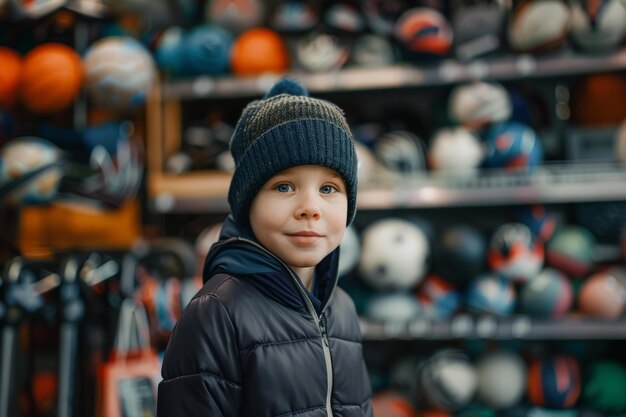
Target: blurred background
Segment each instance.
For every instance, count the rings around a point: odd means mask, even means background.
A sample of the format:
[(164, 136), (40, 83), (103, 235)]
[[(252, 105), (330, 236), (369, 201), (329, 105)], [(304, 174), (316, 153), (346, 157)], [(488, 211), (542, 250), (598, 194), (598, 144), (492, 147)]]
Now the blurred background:
[(246, 103), (262, 96), (283, 73), (297, 77), (314, 96), (331, 100), (344, 109), (357, 142), (359, 186), (358, 214), (341, 245), (340, 286), (350, 294), (359, 313), (377, 417), (602, 417), (626, 415), (626, 53), (626, 0), (467, 1), (463, 0), (0, 0), (0, 416), (153, 416), (162, 354), (178, 315), (201, 285), (202, 262), (228, 212), (226, 196), (233, 166), (228, 150), (232, 129)]

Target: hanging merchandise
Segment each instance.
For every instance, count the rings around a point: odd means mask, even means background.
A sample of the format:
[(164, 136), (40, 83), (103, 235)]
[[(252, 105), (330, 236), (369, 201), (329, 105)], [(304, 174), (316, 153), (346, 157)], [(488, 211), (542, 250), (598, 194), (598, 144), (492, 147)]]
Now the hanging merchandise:
[(100, 376), (100, 387), (98, 391), (98, 398), (95, 410), (98, 417), (113, 417), (134, 416), (151, 417), (156, 416), (156, 388), (160, 380), (160, 371), (161, 365), (155, 352), (150, 345), (149, 327), (146, 313), (143, 307), (130, 297), (123, 301), (120, 311), (114, 349), (111, 353), (109, 361), (102, 365)]

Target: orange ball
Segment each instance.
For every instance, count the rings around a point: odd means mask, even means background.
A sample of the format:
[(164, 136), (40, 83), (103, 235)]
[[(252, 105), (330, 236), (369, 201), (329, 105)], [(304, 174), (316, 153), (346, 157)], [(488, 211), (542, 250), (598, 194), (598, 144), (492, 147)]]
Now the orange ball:
[(18, 53), (11, 49), (4, 47), (0, 47), (0, 108), (10, 108), (15, 104), (20, 82), (22, 67), (22, 59)]
[(79, 92), (82, 84), (84, 71), (80, 56), (71, 48), (62, 44), (48, 43), (35, 48), (27, 54), (24, 60), (20, 98), (26, 109), (34, 113), (47, 114), (63, 110), (72, 104)]
[(267, 72), (276, 73), (280, 73), (284, 72), (289, 68), (290, 62), (288, 51), (281, 37), (275, 32), (269, 29), (263, 28), (255, 28), (247, 31), (240, 35), (234, 42), (231, 53), (231, 67), (234, 74), (241, 75), (256, 75)]

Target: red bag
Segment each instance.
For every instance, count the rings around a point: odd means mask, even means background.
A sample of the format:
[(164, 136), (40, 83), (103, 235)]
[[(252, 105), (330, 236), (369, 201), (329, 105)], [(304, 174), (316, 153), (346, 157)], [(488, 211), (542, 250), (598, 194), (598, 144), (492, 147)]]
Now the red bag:
[[(156, 417), (156, 395), (158, 383), (161, 379), (160, 373), (161, 365), (156, 352), (151, 348), (147, 315), (144, 307), (132, 299), (126, 299), (122, 304), (114, 349), (111, 353), (110, 360), (102, 365), (100, 372), (97, 406), (95, 415), (99, 417)], [(131, 345), (135, 337), (135, 347)]]

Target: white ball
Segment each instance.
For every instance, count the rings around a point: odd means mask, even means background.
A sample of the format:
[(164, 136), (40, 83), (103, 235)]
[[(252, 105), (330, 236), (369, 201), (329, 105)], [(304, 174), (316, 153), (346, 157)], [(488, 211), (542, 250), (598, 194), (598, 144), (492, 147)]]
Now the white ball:
[(592, 52), (603, 52), (613, 49), (619, 45), (624, 38), (626, 27), (626, 4), (621, 0), (610, 0), (602, 3), (593, 23), (591, 20), (589, 14), (583, 7), (582, 2), (573, 2), (571, 6), (572, 23), (571, 30), (571, 36), (575, 43), (583, 49)]
[(521, 399), (525, 392), (526, 386), (526, 366), (520, 357), (512, 352), (502, 351), (499, 351), (487, 354), (480, 359), (477, 364), (477, 373), (478, 377), (477, 392), (479, 398), (492, 408), (500, 410), (509, 408), (517, 404)]
[(357, 231), (351, 224), (346, 230), (340, 246), (340, 253), (338, 269), (338, 274), (340, 278), (354, 269), (358, 263), (361, 249), (360, 246), (360, 240)]
[(476, 82), (458, 86), (452, 91), (449, 101), (449, 112), (451, 117), (469, 129), (474, 129), (479, 128), (487, 124), (501, 122), (506, 120), (510, 117), (512, 110), (512, 106), (511, 101), (505, 89), (499, 83)]
[(424, 232), (417, 226), (407, 220), (392, 218), (387, 218), (376, 222), (365, 229), (362, 234), (362, 248), (359, 266), (359, 273), (363, 280), (373, 288), (379, 290), (402, 290), (411, 289), (419, 283), (427, 271), (427, 260), (430, 254), (429, 242)]
[(459, 126), (458, 128), (444, 128), (439, 130), (433, 137), (429, 154), (429, 163), (434, 170), (452, 173), (458, 173), (462, 174), (475, 171), (482, 161), (484, 154), (484, 150), (476, 136), (468, 130)]

